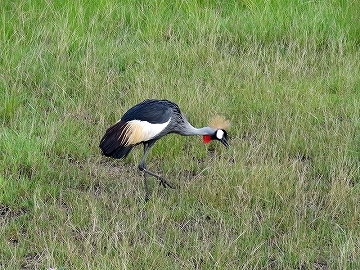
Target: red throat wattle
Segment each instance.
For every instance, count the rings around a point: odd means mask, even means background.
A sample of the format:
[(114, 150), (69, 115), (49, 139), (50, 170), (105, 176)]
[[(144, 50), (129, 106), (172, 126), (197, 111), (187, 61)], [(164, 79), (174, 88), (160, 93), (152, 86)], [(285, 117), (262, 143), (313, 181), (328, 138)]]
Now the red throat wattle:
[(211, 136), (209, 135), (203, 135), (203, 142), (206, 144), (210, 142), (211, 140)]

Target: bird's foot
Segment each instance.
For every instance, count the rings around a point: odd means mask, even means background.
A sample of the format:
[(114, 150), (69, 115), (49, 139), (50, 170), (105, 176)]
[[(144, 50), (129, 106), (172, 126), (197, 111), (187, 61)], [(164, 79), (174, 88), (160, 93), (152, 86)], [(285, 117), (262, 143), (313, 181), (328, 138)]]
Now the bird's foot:
[(174, 189), (174, 187), (168, 182), (167, 181), (165, 178), (159, 177), (160, 183), (159, 181), (159, 185), (161, 185), (165, 188), (168, 187)]
[[(164, 188), (168, 187), (174, 189), (174, 187), (164, 178), (159, 175), (152, 172), (148, 170), (144, 167), (139, 167), (144, 173), (144, 177), (146, 177), (146, 174), (150, 175), (160, 180), (159, 184), (163, 186)], [(145, 182), (146, 184), (146, 179)]]

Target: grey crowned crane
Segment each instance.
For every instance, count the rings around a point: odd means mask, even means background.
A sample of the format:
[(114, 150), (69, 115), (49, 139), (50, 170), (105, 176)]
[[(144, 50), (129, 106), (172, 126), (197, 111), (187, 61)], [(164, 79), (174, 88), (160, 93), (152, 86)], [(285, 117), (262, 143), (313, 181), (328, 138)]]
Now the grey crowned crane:
[(202, 135), (204, 144), (214, 140), (220, 141), (225, 147), (229, 146), (227, 139), (227, 134), (226, 130), (230, 125), (228, 121), (221, 117), (217, 117), (210, 126), (199, 128), (193, 127), (182, 113), (178, 105), (168, 100), (163, 100), (147, 99), (131, 108), (126, 112), (118, 122), (106, 130), (105, 134), (101, 140), (99, 146), (102, 151), (103, 155), (117, 159), (126, 157), (133, 147), (141, 143), (144, 145), (144, 154), (139, 164), (138, 169), (144, 173), (145, 195), (145, 200), (149, 200), (149, 193), (146, 176), (149, 175), (156, 177), (164, 187), (174, 188), (166, 179), (148, 170), (146, 166), (146, 158), (149, 150), (157, 140), (166, 135), (172, 133), (176, 133), (185, 136), (198, 135)]

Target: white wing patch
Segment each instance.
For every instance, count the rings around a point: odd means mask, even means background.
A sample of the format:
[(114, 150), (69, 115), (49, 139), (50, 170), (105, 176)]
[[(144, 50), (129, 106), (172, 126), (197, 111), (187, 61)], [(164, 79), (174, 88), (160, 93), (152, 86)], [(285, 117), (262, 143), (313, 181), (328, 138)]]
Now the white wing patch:
[(126, 146), (129, 145), (133, 145), (141, 142), (150, 140), (154, 138), (163, 131), (170, 122), (171, 118), (166, 122), (161, 124), (152, 124), (146, 121), (136, 120), (132, 120), (127, 122), (127, 127), (125, 133), (125, 142), (124, 142)]

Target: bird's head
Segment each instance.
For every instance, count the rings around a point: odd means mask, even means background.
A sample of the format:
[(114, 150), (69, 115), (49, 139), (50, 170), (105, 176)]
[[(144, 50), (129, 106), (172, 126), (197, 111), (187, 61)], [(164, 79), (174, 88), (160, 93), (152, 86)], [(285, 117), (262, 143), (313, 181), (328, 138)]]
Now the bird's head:
[(203, 137), (203, 141), (205, 144), (211, 142), (213, 140), (217, 140), (221, 142), (225, 147), (229, 147), (229, 144), (227, 140), (227, 132), (223, 129), (217, 129), (214, 134), (210, 135), (204, 135)]
[(208, 143), (213, 140), (217, 140), (221, 142), (224, 146), (229, 147), (229, 144), (227, 140), (227, 134), (226, 129), (230, 129), (230, 122), (227, 120), (222, 116), (215, 116), (211, 121), (209, 126), (215, 130), (216, 131), (212, 134), (203, 136), (203, 141), (204, 143)]

